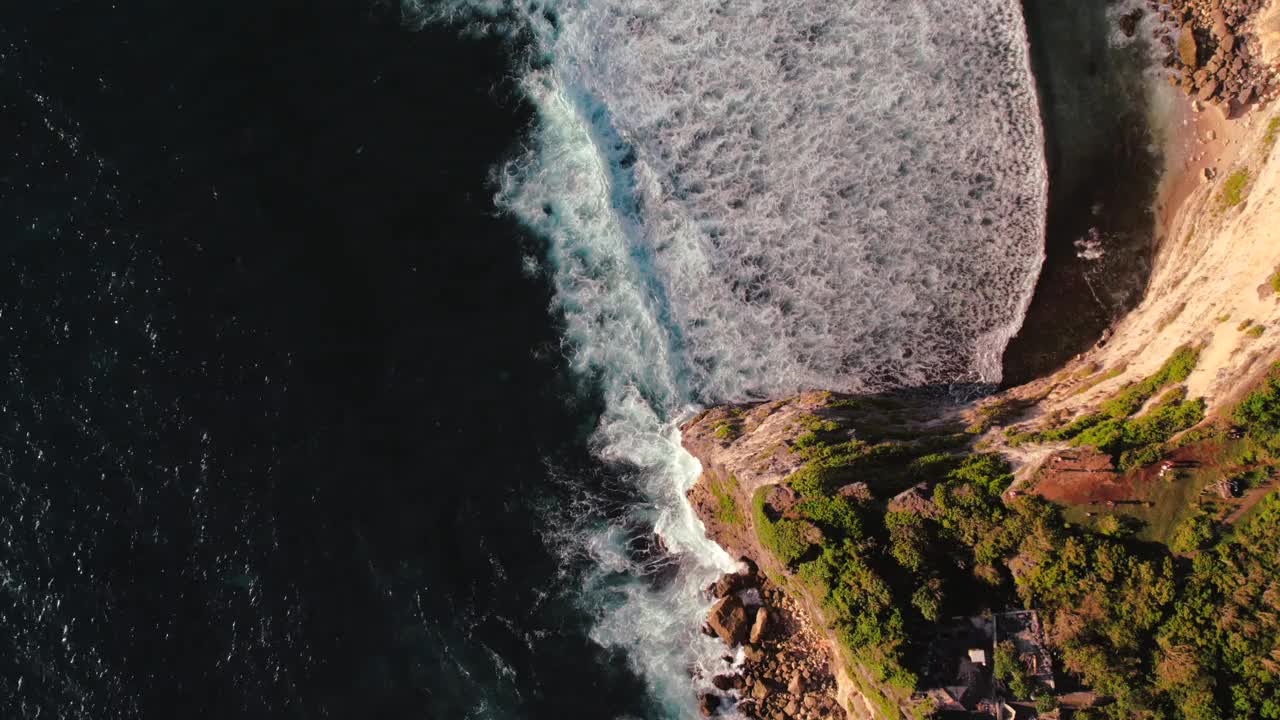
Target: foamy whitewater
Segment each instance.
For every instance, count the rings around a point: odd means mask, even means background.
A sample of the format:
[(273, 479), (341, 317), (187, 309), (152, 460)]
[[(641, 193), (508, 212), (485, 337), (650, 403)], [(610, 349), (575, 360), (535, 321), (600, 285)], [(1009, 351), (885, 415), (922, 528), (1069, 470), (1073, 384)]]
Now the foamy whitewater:
[(1020, 325), (1042, 262), (1046, 188), (1043, 140), (1020, 7), (1016, 0), (707, 1), (703, 0), (583, 0), (534, 4), (454, 3), (411, 6), (417, 17), (530, 39), (533, 51), (519, 71), (523, 90), (539, 114), (527, 151), (499, 171), (499, 203), (548, 240), (546, 259), (574, 366), (602, 387), (607, 406), (593, 442), (602, 459), (628, 465), (648, 502), (622, 514), (655, 528), (681, 565), (675, 582), (645, 582), (646, 567), (628, 559), (617, 524), (582, 528), (564, 541), (567, 552), (590, 552), (597, 568), (582, 599), (600, 618), (593, 635), (601, 644), (622, 646), (673, 717), (694, 715), (695, 687), (723, 667), (723, 648), (697, 632), (707, 607), (698, 590), (732, 563), (705, 535), (682, 495), (698, 475), (697, 463), (681, 450), (675, 423), (697, 404), (775, 396), (806, 387), (863, 391), (936, 384), (999, 382), (1002, 350)]

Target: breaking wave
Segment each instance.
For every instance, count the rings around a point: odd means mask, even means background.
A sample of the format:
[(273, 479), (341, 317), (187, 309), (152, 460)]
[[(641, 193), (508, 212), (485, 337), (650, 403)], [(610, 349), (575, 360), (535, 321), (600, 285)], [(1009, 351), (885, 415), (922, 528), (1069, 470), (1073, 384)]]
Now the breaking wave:
[[(591, 555), (595, 569), (584, 582), (584, 602), (597, 614), (596, 640), (623, 647), (673, 716), (691, 712), (693, 675), (723, 670), (722, 649), (696, 632), (706, 606), (697, 589), (732, 563), (703, 533), (682, 495), (698, 474), (697, 463), (680, 449), (676, 423), (697, 404), (764, 397), (808, 387), (862, 391), (935, 384), (999, 382), (1002, 350), (1020, 325), (1043, 259), (1046, 182), (1042, 132), (1019, 3), (1014, 0), (854, 0), (845, 3), (696, 0), (580, 0), (575, 2), (411, 4), (415, 17), (520, 38), (529, 49), (519, 72), (522, 91), (538, 112), (527, 150), (498, 171), (499, 204), (548, 240), (545, 260), (572, 360), (603, 392), (606, 407), (592, 443), (600, 458), (627, 468), (644, 501), (558, 538), (568, 552)], [(676, 567), (660, 581), (628, 549), (630, 539), (655, 529)]]

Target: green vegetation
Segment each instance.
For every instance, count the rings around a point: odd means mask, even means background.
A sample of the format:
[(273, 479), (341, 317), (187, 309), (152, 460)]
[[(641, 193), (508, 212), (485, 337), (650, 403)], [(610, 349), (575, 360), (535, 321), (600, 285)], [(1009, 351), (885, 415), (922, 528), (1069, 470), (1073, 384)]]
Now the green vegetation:
[[(734, 489), (737, 485), (736, 477), (731, 476), (727, 482), (715, 477), (707, 484), (716, 501), (716, 516), (718, 520), (730, 525), (741, 525), (743, 518), (734, 497)], [(734, 487), (728, 487), (729, 483)]]
[(1278, 269), (1267, 279), (1272, 289), (1273, 293), (1280, 293), (1280, 269)]
[(1237, 327), (1237, 331), (1243, 332), (1253, 325), (1252, 319), (1246, 319), (1241, 322)]
[(1255, 324), (1245, 331), (1245, 334), (1250, 337), (1255, 338), (1261, 337), (1267, 328), (1263, 325), (1259, 324)]
[[(1038, 611), (1060, 667), (1106, 698), (1087, 715), (1107, 720), (1208, 720), (1212, 718), (1280, 720), (1280, 497), (1273, 493), (1233, 529), (1218, 526), (1219, 512), (1201, 511), (1197, 493), (1212, 481), (1197, 468), (1149, 481), (1152, 503), (1136, 503), (1132, 516), (1089, 519), (1081, 508), (1059, 508), (1035, 496), (1003, 497), (1013, 477), (998, 456), (966, 452), (949, 436), (906, 443), (849, 441), (840, 427), (807, 429), (814, 437), (796, 448), (808, 462), (786, 480), (797, 496), (781, 516), (768, 506), (769, 490), (756, 492), (753, 516), (762, 544), (787, 565), (821, 607), (859, 684), (886, 717), (898, 717), (894, 705), (917, 687), (916, 669), (937, 621), (1015, 602)], [(1194, 365), (1194, 351), (1176, 353), (1156, 375), (1121, 392), (1110, 410), (1075, 422), (1070, 440), (1134, 458), (1203, 417), (1203, 404), (1180, 387)], [(1213, 436), (1225, 455), (1251, 463), (1232, 476), (1248, 487), (1268, 481), (1269, 467), (1255, 465), (1280, 452), (1280, 368), (1239, 404), (1232, 416), (1246, 437)], [(1028, 674), (1011, 646), (1000, 644), (994, 653), (995, 675), (1015, 697), (1032, 700), (1043, 714), (1057, 701)], [(911, 502), (886, 503), (895, 493), (922, 482)], [(1149, 525), (1137, 534), (1133, 516), (1149, 514)], [(1163, 389), (1163, 393), (1142, 416), (1131, 415)]]
[(1224, 183), (1223, 188), (1218, 198), (1220, 206), (1225, 209), (1237, 206), (1244, 200), (1250, 179), (1249, 169), (1243, 168), (1231, 174)]
[(789, 565), (794, 564), (806, 554), (813, 545), (812, 539), (806, 532), (808, 528), (801, 522), (785, 518), (774, 521), (769, 518), (766, 508), (766, 498), (769, 488), (758, 489), (753, 499), (753, 517), (757, 534), (763, 546), (770, 551), (783, 563)]
[(1280, 137), (1280, 117), (1275, 117), (1270, 120), (1263, 138), (1264, 148), (1264, 152), (1269, 152), (1276, 142)]
[(1170, 542), (1171, 549), (1180, 553), (1189, 554), (1197, 551), (1206, 546), (1214, 537), (1214, 525), (1212, 520), (1205, 512), (1195, 512), (1183, 520), (1178, 526)]
[(1120, 420), (1111, 418), (1093, 426), (1071, 440), (1072, 445), (1091, 445), (1116, 459), (1123, 470), (1149, 463), (1159, 457), (1159, 446), (1177, 433), (1198, 424), (1204, 417), (1205, 404), (1203, 398), (1188, 402), (1179, 401), (1166, 405), (1159, 405), (1147, 413), (1136, 418)]
[(1274, 720), (1280, 717), (1280, 597), (1280, 496), (1272, 494), (1259, 507), (1259, 512), (1231, 536), (1196, 557), (1189, 577), (1180, 586), (1179, 599), (1157, 637), (1156, 688), (1188, 720), (1230, 717), (1251, 720)]
[(1189, 346), (1182, 346), (1173, 353), (1156, 373), (1142, 381), (1126, 387), (1115, 396), (1101, 405), (1102, 411), (1113, 418), (1122, 418), (1133, 414), (1151, 397), (1165, 386), (1185, 381), (1197, 363), (1200, 349)]
[(1236, 408), (1233, 414), (1233, 420), (1244, 429), (1249, 439), (1265, 452), (1272, 453), (1280, 452), (1280, 364), (1273, 367), (1272, 371), (1259, 388), (1250, 393)]
[(1216, 317), (1216, 322), (1219, 323), (1227, 322), (1231, 317), (1231, 313), (1228, 312), (1223, 314)]
[(733, 424), (726, 421), (718, 424), (713, 431), (714, 436), (722, 440), (731, 441), (735, 439), (739, 436), (739, 429)]
[(1199, 349), (1191, 346), (1181, 346), (1169, 357), (1157, 372), (1139, 382), (1130, 384), (1102, 403), (1099, 412), (1084, 415), (1061, 427), (1038, 431), (1020, 432), (1015, 428), (1006, 429), (1006, 438), (1013, 447), (1030, 442), (1053, 442), (1070, 441), (1073, 446), (1089, 445), (1109, 454), (1124, 470), (1157, 461), (1162, 453), (1161, 445), (1177, 433), (1198, 424), (1204, 417), (1204, 403), (1201, 399), (1185, 401), (1185, 388), (1176, 387), (1166, 392), (1150, 411), (1136, 418), (1130, 417), (1162, 389), (1186, 381), (1198, 361)]
[(994, 652), (993, 669), (993, 676), (1005, 685), (1016, 699), (1026, 699), (1031, 697), (1036, 686), (1034, 679), (1030, 677), (1024, 664), (1020, 658), (1013, 643), (1007, 640), (999, 643)]

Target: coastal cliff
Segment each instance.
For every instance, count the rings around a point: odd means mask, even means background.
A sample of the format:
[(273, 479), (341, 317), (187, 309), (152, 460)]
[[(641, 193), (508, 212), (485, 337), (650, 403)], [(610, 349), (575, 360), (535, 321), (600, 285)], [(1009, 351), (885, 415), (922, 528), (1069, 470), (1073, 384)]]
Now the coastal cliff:
[[(813, 690), (780, 682), (766, 651), (784, 638), (721, 637), (746, 648), (742, 677), (721, 683), (748, 716), (767, 718), (907, 718), (949, 711), (1004, 717), (1280, 717), (1280, 500), (1280, 191), (1280, 113), (1263, 103), (1275, 95), (1280, 12), (1274, 4), (1205, 2), (1162, 10), (1200, 49), (1167, 61), (1183, 101), (1169, 109), (1162, 149), (1168, 168), (1155, 200), (1159, 241), (1143, 300), (1109, 328), (1093, 349), (1072, 358), (1052, 374), (966, 405), (923, 392), (858, 397), (825, 392), (707, 410), (682, 426), (683, 446), (702, 462), (702, 475), (687, 496), (712, 539), (748, 566), (766, 592), (736, 600), (747, 623), (759, 612), (794, 618), (835, 683)], [(1231, 69), (1231, 52), (1244, 52), (1252, 65)], [(1122, 29), (1130, 34), (1140, 13), (1123, 16)], [(721, 612), (729, 595), (712, 590)], [(1208, 76), (1229, 68), (1218, 84)]]

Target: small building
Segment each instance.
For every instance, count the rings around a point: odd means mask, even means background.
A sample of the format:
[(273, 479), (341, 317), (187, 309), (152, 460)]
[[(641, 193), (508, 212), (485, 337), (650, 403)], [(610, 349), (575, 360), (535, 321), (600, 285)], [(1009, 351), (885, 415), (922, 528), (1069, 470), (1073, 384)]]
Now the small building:
[(968, 708), (946, 688), (933, 688), (927, 691), (926, 696), (932, 700), (936, 710), (946, 712), (967, 712)]
[(985, 650), (980, 648), (972, 648), (968, 650), (968, 655), (971, 662), (977, 665), (981, 665), (985, 666), (987, 662)]

